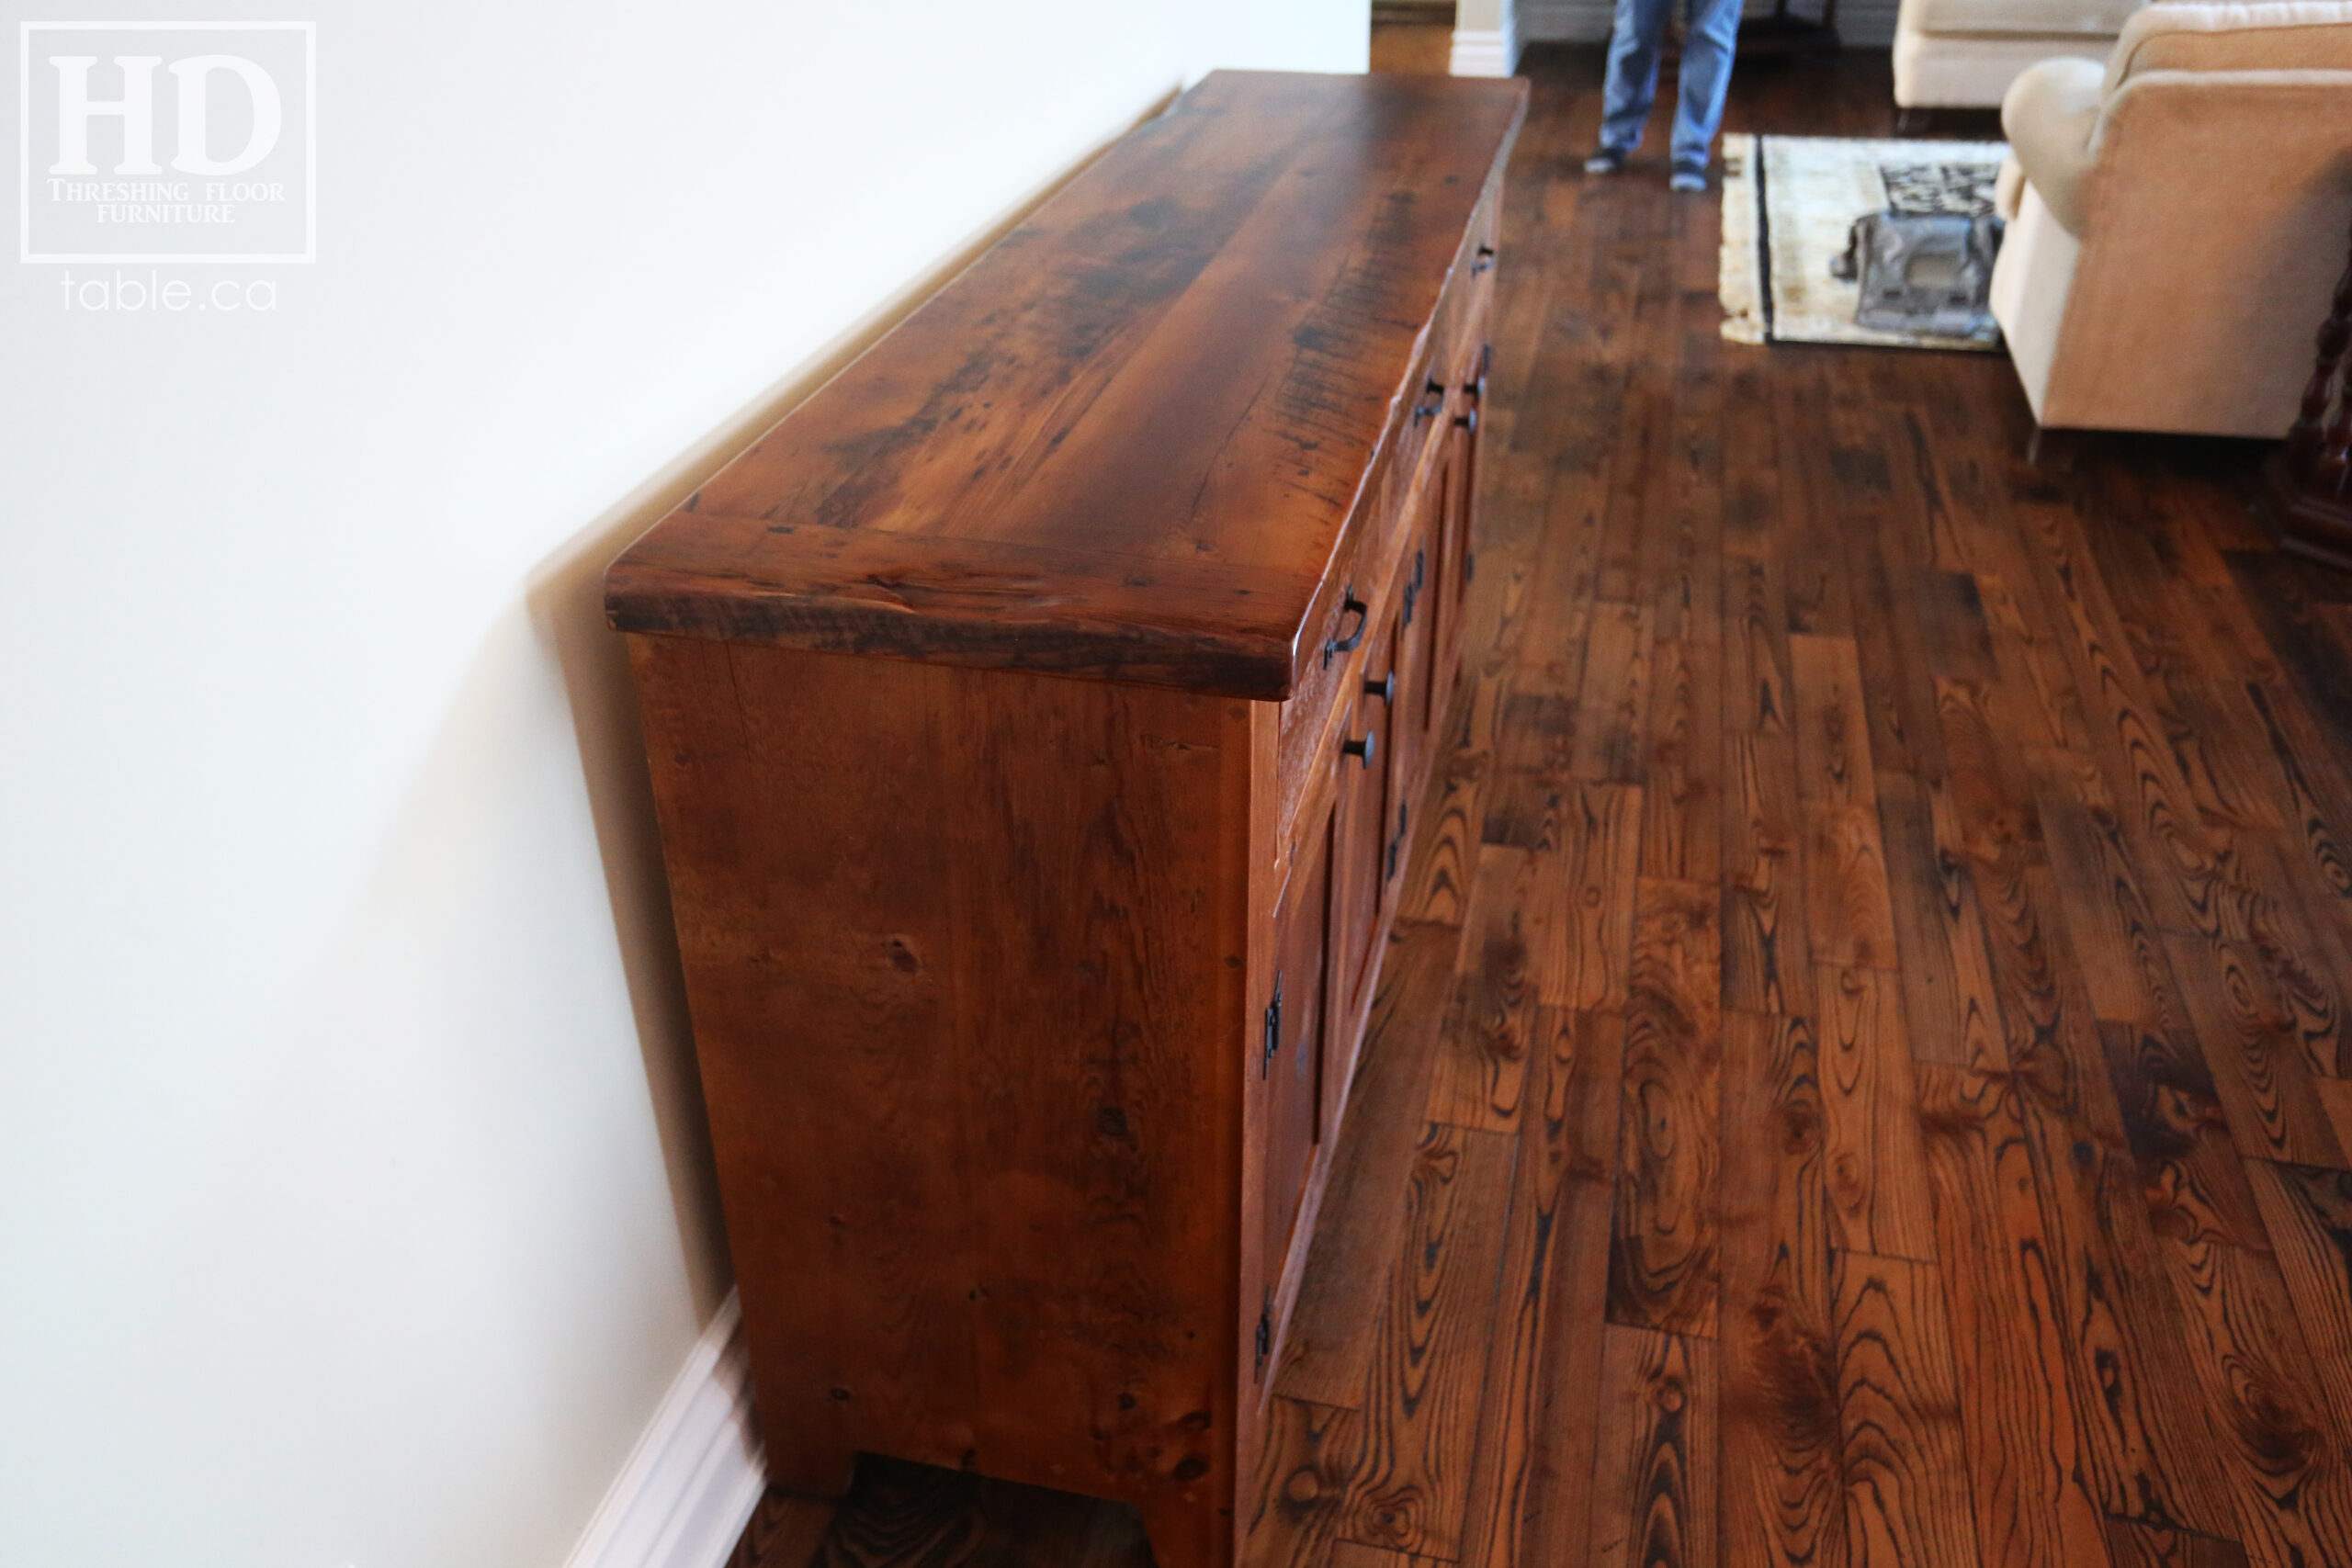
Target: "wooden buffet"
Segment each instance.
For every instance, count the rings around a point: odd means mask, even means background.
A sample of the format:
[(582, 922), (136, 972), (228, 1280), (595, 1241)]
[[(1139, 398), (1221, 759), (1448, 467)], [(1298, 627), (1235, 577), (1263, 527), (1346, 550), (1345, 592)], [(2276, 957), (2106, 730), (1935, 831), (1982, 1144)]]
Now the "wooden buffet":
[(1229, 1564), (1271, 1371), (1280, 1355), (1461, 644), (1503, 165), (1526, 105), (1520, 82), (1216, 73), (1119, 144), (628, 548), (607, 576), (608, 616), (628, 635), (771, 1476), (792, 1490), (838, 1494), (861, 1450), (1136, 1503), (1165, 1568)]

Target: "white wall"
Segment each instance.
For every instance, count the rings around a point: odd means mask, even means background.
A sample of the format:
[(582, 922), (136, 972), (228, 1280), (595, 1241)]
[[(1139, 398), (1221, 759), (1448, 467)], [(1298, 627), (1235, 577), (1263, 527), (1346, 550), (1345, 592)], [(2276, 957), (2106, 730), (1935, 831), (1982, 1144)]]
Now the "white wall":
[[(561, 1562), (728, 1284), (623, 669), (597, 609), (601, 567), (648, 519), (1059, 174), (1212, 65), (1363, 68), (1364, 0), (905, 0), (905, 4), (311, 3), (169, 14), (316, 17), (321, 180), (317, 264), (281, 268), (274, 313), (102, 316), (62, 309), (59, 266), (0, 261), (0, 486), (8, 599), (0, 640), (0, 1562), (54, 1568), (522, 1568)], [(7, 18), (123, 15), (11, 0)]]

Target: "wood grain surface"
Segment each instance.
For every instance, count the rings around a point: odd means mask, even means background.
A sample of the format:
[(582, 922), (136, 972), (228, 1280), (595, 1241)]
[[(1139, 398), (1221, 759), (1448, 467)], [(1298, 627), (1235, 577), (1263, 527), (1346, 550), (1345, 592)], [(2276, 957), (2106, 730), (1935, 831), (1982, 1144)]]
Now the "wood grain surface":
[[(1250, 1511), (1249, 1560), (1306, 1568), (1668, 1564), (2293, 1568), (2352, 1562), (2352, 1066), (2344, 1048), (2352, 926), (2352, 581), (2275, 554), (2244, 513), (2241, 487), (2259, 448), (2143, 438), (2085, 440), (2064, 471), (2023, 461), (2030, 416), (2000, 358), (1724, 344), (1715, 333), (1716, 200), (1669, 197), (1657, 152), (1611, 181), (1578, 175), (1600, 112), (1599, 51), (1540, 49), (1505, 217), (1493, 418), (1463, 682), (1421, 810), (1447, 822), (1417, 850), (1363, 1091), (1387, 1109), (1350, 1129), (1307, 1272), (1315, 1335), (1281, 1374)], [(1854, 51), (1832, 69), (1740, 74), (1728, 123), (1793, 134), (1887, 134), (1887, 60)], [(1031, 1562), (1083, 1559), (1041, 1529)]]
[(870, 350), (770, 429), (622, 556), (608, 576), (607, 613), (622, 629), (994, 667), (1033, 668), (1279, 700), (1319, 655), (1317, 608), (1337, 606), (1338, 573), (1390, 474), (1407, 474), (1430, 424), (1413, 411), (1428, 377), (1449, 382), (1459, 367), (1428, 363), (1427, 323), (1457, 267), (1467, 276), (1493, 228), (1473, 222), (1527, 103), (1522, 84), (1463, 79), (1216, 72), (1105, 153)]

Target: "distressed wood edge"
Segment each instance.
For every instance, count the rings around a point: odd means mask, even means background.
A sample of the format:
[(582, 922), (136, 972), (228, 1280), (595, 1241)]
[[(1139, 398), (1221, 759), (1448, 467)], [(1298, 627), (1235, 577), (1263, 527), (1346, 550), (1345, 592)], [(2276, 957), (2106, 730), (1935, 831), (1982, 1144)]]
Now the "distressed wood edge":
[(1247, 573), (972, 540), (807, 528), (808, 550), (790, 581), (663, 563), (640, 542), (606, 573), (606, 623), (619, 631), (1108, 680), (1253, 700), (1281, 701), (1292, 694), (1293, 639), (1274, 626), (1304, 620), (1275, 611), (1265, 627), (1202, 626), (1166, 616), (1167, 601), (1221, 589), (1236, 600), (1258, 591), (1242, 585)]

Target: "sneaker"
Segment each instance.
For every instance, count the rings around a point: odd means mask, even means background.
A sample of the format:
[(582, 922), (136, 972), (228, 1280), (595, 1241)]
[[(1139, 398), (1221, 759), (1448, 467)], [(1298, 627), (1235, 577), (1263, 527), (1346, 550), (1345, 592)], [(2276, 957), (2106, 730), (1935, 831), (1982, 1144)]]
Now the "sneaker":
[(1707, 177), (1702, 168), (1679, 167), (1672, 172), (1669, 181), (1669, 187), (1672, 191), (1683, 193), (1702, 193), (1707, 189)]
[(1585, 161), (1583, 167), (1588, 175), (1612, 175), (1622, 172), (1627, 161), (1626, 152), (1603, 146), (1598, 150)]

